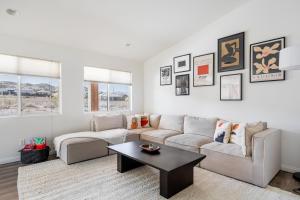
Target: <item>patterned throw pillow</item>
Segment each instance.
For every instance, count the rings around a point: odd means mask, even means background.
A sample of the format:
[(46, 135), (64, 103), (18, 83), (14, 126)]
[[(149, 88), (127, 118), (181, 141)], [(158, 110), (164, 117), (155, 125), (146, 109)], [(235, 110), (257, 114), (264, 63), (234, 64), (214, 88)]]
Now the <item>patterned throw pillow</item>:
[(234, 123), (233, 121), (232, 126), (230, 138), (230, 143), (233, 143), (241, 146), (242, 148), (243, 155), (246, 156), (246, 141), (245, 143), (246, 138), (245, 133), (246, 123)]
[(137, 116), (127, 116), (127, 128), (128, 130), (132, 129), (136, 129), (141, 128), (141, 117)]
[(136, 116), (141, 118), (141, 127), (144, 128), (149, 128), (150, 126), (150, 119), (149, 115), (145, 114), (137, 114)]
[(232, 125), (231, 122), (229, 122), (222, 120), (218, 120), (216, 125), (216, 129), (214, 135), (214, 141), (224, 143), (228, 143), (230, 138), (231, 126)]

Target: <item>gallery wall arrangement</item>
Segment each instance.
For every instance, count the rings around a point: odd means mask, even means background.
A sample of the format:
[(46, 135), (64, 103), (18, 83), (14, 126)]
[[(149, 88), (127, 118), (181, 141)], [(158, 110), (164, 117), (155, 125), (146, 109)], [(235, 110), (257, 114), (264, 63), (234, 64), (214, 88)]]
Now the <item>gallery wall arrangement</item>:
[(184, 74), (182, 75), (177, 75), (175, 78), (175, 92), (176, 96), (189, 95), (190, 91), (189, 92), (190, 88), (190, 85), (189, 87), (190, 83), (189, 74)]
[(191, 54), (185, 54), (187, 55), (183, 55), (175, 57), (173, 59), (174, 73), (178, 73), (190, 71), (191, 69)]
[(238, 73), (240, 74), (236, 74), (224, 75), (220, 76), (220, 100), (223, 101), (238, 101), (242, 100), (242, 73)]
[(193, 85), (194, 87), (205, 86), (210, 86), (214, 85), (214, 61), (215, 57), (214, 53), (208, 53), (210, 54), (201, 55), (193, 57)]
[[(285, 80), (285, 71), (279, 70), (279, 53), (281, 49), (285, 48), (285, 37), (278, 38), (256, 43), (250, 44), (249, 82), (254, 83)], [(218, 39), (218, 48), (217, 63), (218, 73), (227, 72), (246, 69), (244, 63), (245, 53), (245, 32), (241, 32), (236, 34), (235, 34)], [(215, 86), (215, 52), (205, 54), (193, 56), (193, 77), (193, 87), (210, 86)], [(185, 54), (173, 58), (173, 66), (175, 77), (175, 96), (189, 95), (190, 93), (191, 54)], [(243, 101), (243, 73), (220, 75), (220, 101)], [(160, 86), (172, 85), (172, 65), (171, 65), (160, 68)], [(187, 74), (179, 74), (184, 72)]]
[(168, 66), (162, 67), (160, 69), (160, 84), (161, 86), (166, 85), (172, 85), (172, 65)]
[(283, 38), (279, 38), (266, 41), (253, 44), (250, 45), (250, 81), (251, 83), (271, 81), (276, 81), (285, 80), (285, 71), (283, 71), (279, 70), (279, 51), (284, 48), (285, 48), (285, 37), (281, 37)]
[(244, 69), (244, 32), (242, 32), (237, 34), (218, 39), (218, 72), (222, 72), (238, 70)]

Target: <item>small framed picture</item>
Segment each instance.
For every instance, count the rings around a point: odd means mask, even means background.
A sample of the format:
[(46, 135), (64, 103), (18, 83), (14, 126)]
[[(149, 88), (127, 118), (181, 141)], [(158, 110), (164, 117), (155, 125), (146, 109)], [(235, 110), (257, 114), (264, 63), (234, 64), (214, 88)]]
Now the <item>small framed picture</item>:
[(174, 72), (174, 73), (178, 73), (190, 71), (191, 69), (191, 54), (188, 54), (179, 56), (173, 58)]
[(172, 85), (172, 67), (171, 65), (169, 66), (161, 67), (160, 70), (160, 84), (161, 86), (168, 85)]
[(281, 49), (285, 48), (285, 37), (281, 37), (281, 38), (274, 39), (266, 41), (253, 44), (250, 45), (250, 83), (254, 83), (272, 81), (280, 81), (285, 80), (285, 71), (279, 70), (279, 53)]
[(175, 78), (175, 92), (176, 96), (189, 95), (190, 91), (189, 74), (186, 74), (182, 75), (177, 75)]
[(193, 86), (195, 87), (206, 86), (210, 86), (214, 85), (214, 53), (208, 53), (210, 54), (201, 55), (193, 57)]
[(238, 74), (226, 75), (220, 76), (220, 100), (223, 101), (241, 101), (242, 99), (242, 74), (240, 73)]
[(218, 72), (223, 72), (237, 70), (244, 69), (244, 32), (240, 33), (219, 39), (218, 40)]

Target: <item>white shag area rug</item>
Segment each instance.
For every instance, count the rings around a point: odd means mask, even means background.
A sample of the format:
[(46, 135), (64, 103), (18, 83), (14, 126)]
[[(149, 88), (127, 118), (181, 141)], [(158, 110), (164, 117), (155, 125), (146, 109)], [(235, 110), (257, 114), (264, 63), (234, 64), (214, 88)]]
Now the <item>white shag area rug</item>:
[[(155, 169), (145, 166), (120, 174), (116, 168), (116, 155), (70, 165), (67, 165), (59, 159), (42, 163), (18, 168), (18, 192), (20, 200), (117, 200), (121, 199), (132, 200), (151, 200), (166, 199), (159, 195), (159, 171)], [(299, 196), (293, 194), (270, 186), (264, 189), (211, 172), (195, 167), (194, 170), (194, 184), (172, 197), (171, 200), (259, 200), (300, 200)]]

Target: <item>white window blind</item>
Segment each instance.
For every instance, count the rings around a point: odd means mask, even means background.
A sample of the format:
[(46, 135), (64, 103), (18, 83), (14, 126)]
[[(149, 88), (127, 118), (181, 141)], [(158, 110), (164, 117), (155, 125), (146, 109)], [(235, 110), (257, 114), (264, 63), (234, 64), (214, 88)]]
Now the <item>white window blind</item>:
[(126, 84), (131, 85), (132, 83), (132, 77), (130, 72), (126, 72), (114, 70), (105, 69), (101, 68), (89, 67), (84, 67), (84, 80), (87, 81), (94, 81), (106, 83), (111, 83)]
[(5, 73), (21, 75), (27, 75), (48, 77), (55, 78), (60, 78), (60, 63), (52, 61), (48, 61), (37, 59), (28, 58), (8, 55), (0, 54), (0, 73)]

